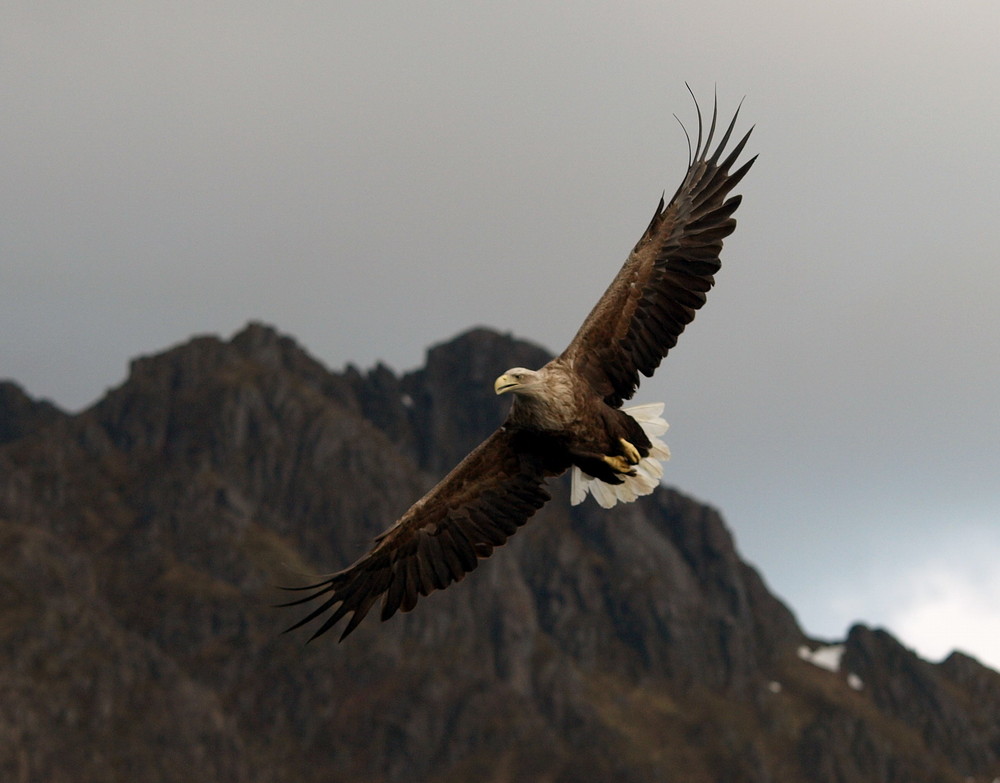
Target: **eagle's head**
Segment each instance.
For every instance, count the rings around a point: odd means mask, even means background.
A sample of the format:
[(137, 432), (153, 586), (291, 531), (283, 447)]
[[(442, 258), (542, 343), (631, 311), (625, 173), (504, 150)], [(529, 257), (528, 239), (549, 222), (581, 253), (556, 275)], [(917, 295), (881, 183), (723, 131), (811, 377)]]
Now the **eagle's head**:
[(517, 394), (532, 395), (540, 392), (542, 388), (542, 377), (539, 372), (520, 367), (516, 367), (508, 370), (495, 381), (494, 388), (497, 395), (512, 392)]

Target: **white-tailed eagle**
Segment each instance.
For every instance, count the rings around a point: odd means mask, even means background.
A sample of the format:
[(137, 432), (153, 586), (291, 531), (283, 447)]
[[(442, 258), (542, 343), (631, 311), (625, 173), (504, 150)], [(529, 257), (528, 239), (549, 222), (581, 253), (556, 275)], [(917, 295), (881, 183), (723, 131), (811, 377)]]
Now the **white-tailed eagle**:
[(321, 635), (350, 613), (342, 638), (351, 633), (381, 597), (381, 619), (413, 609), (419, 598), (460, 580), (505, 541), (550, 499), (545, 481), (572, 469), (571, 502), (580, 503), (589, 491), (605, 507), (653, 492), (662, 474), (661, 461), (670, 455), (659, 436), (667, 430), (660, 405), (620, 408), (637, 391), (641, 374), (650, 377), (705, 301), (719, 267), (723, 239), (736, 228), (733, 215), (742, 197), (729, 194), (753, 164), (755, 157), (733, 170), (753, 128), (725, 153), (739, 113), (738, 109), (713, 151), (717, 105), (704, 138), (701, 113), (698, 109), (698, 134), (683, 181), (667, 205), (662, 197), (649, 225), (608, 288), (564, 352), (538, 370), (511, 368), (496, 379), (495, 392), (514, 396), (510, 412), (503, 424), (375, 541), (372, 549), (354, 564), (311, 585), (290, 589), (310, 591), (305, 597), (281, 606), (290, 606), (321, 599), (321, 604), (288, 631), (331, 612), (311, 638)]

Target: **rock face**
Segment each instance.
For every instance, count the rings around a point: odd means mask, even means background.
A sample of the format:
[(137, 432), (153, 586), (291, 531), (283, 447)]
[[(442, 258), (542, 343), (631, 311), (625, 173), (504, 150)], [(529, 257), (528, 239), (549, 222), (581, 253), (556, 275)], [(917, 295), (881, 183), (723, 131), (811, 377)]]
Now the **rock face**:
[(486, 330), (474, 330), (429, 351), (426, 368), (400, 378), (385, 367), (331, 373), (273, 328), (252, 324), (228, 342), (207, 336), (133, 363), (128, 381), (86, 412), (71, 416), (29, 399), (10, 383), (0, 387), (0, 779), (14, 781), (574, 781), (894, 781), (988, 781), (1000, 776), (1000, 675), (957, 653), (939, 666), (922, 661), (884, 632), (856, 626), (825, 668), (789, 612), (737, 552), (717, 512), (669, 489), (608, 512), (589, 504), (570, 509), (564, 482), (553, 483), (553, 502), (464, 582), (422, 600), (415, 611), (380, 625), (374, 614), (343, 644), (278, 633), (301, 615), (269, 606), (282, 598), (275, 584), (297, 584), (350, 562), (418, 496), (499, 423), (509, 402), (492, 394), (492, 379), (511, 365), (539, 366), (547, 357), (544, 350)]
[(51, 403), (33, 400), (17, 385), (8, 381), (0, 381), (0, 444), (15, 440), (50, 423), (64, 415)]

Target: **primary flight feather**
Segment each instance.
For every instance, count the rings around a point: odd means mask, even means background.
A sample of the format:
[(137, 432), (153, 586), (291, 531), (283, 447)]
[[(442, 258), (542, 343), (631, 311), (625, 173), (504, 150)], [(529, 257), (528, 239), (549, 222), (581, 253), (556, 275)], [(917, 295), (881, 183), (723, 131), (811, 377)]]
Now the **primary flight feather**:
[(308, 586), (289, 589), (309, 591), (307, 595), (282, 607), (320, 600), (319, 604), (288, 631), (326, 615), (310, 639), (317, 638), (350, 614), (340, 639), (347, 637), (381, 598), (381, 619), (413, 609), (419, 598), (460, 580), (498, 547), (550, 499), (545, 481), (572, 469), (571, 502), (581, 503), (588, 492), (605, 508), (653, 492), (662, 474), (661, 461), (670, 456), (660, 437), (667, 429), (660, 404), (620, 408), (637, 390), (641, 374), (650, 377), (705, 301), (719, 267), (723, 239), (736, 229), (733, 215), (742, 197), (729, 194), (754, 163), (756, 156), (733, 170), (753, 128), (726, 152), (738, 115), (738, 109), (713, 151), (718, 106), (714, 106), (707, 133), (698, 109), (698, 132), (685, 177), (668, 204), (662, 197), (649, 225), (608, 288), (564, 352), (538, 370), (511, 368), (495, 380), (496, 394), (513, 394), (512, 409), (503, 424), (375, 541), (371, 550), (349, 567)]

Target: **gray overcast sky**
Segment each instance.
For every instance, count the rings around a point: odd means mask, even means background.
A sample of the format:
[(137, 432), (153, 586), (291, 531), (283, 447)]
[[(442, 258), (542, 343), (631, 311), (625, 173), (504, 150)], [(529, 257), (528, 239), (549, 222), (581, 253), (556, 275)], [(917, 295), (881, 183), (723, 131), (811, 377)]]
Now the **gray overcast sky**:
[(710, 301), (638, 400), (668, 402), (671, 483), (722, 509), (742, 550), (814, 634), (839, 638), (853, 619), (886, 626), (933, 660), (957, 646), (1000, 668), (1000, 218), (999, 4), (995, 0), (811, 2), (473, 3), (63, 3), (5, 2), (0, 48), (0, 374), (72, 410), (80, 409), (123, 380), (128, 360), (209, 331), (229, 336), (251, 318), (273, 323), (334, 368), (384, 361), (399, 372), (419, 366), (426, 347), (482, 323), (561, 351), (646, 225), (661, 191), (673, 192), (687, 162), (686, 140), (671, 114), (694, 123), (685, 80), (707, 106), (717, 85), (721, 111), (728, 115), (745, 95), (741, 126), (757, 125), (749, 150), (762, 156), (740, 188), (745, 197)]

